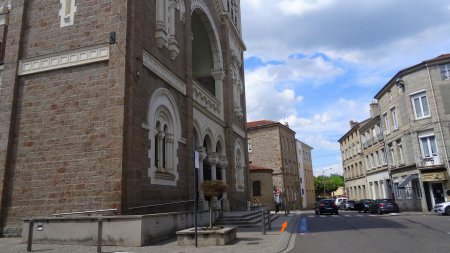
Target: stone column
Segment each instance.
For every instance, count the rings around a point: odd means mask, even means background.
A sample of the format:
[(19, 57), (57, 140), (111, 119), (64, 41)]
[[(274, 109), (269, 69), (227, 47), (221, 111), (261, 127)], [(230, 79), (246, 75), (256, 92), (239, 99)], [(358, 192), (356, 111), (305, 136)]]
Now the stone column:
[(175, 174), (173, 169), (173, 165), (172, 163), (173, 159), (172, 158), (174, 154), (173, 153), (173, 144), (174, 140), (173, 135), (169, 134), (166, 134), (165, 137), (165, 168), (164, 168), (166, 172), (173, 174)]
[(211, 167), (211, 178), (212, 180), (216, 180), (217, 178), (216, 167), (219, 161), (219, 157), (218, 157), (217, 153), (208, 153), (207, 157), (206, 158), (208, 163)]
[[(227, 162), (226, 156), (221, 156), (219, 160), (219, 166), (222, 172), (222, 180), (228, 185), (226, 177), (226, 169), (228, 165), (228, 160)], [(223, 196), (223, 203), (222, 210), (225, 211), (230, 211), (230, 208), (229, 203), (227, 197), (227, 193), (225, 192)]]
[[(204, 181), (203, 174), (203, 163), (207, 156), (206, 151), (206, 149), (202, 147), (199, 147), (198, 150), (199, 156), (199, 160), (198, 179), (198, 185), (200, 186), (203, 181)], [(198, 201), (200, 210), (207, 210), (208, 208), (207, 204), (205, 200), (203, 191), (199, 189), (199, 199)]]
[[(207, 158), (206, 156), (207, 162), (211, 168), (211, 179), (213, 180), (217, 180), (217, 175), (216, 171), (217, 169), (216, 167), (219, 161), (219, 157), (218, 157), (217, 153), (208, 153)], [(217, 197), (214, 197), (211, 199), (212, 203), (211, 203), (213, 207), (216, 206), (217, 206), (217, 201), (218, 201)]]
[(164, 153), (163, 147), (164, 133), (161, 131), (159, 131), (157, 135), (157, 143), (154, 145), (157, 145), (158, 148), (157, 149), (158, 151), (156, 155), (158, 156), (154, 158), (158, 159), (157, 160), (157, 171), (162, 171), (164, 170), (163, 165), (163, 151)]

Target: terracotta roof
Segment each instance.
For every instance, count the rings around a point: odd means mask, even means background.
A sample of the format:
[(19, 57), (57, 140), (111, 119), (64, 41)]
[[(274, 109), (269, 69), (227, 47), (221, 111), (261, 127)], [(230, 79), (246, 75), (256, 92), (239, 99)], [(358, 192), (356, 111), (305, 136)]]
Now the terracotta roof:
[(257, 165), (251, 164), (249, 164), (249, 170), (254, 172), (257, 171), (265, 171), (270, 172), (268, 171), (272, 172), (274, 170), (266, 167), (265, 167)]
[(257, 121), (247, 122), (246, 125), (247, 128), (251, 128), (259, 126), (275, 124), (279, 123), (277, 122), (276, 122), (268, 120), (261, 120)]
[(443, 55), (439, 55), (439, 56), (434, 58), (428, 61), (438, 60), (439, 59), (449, 58), (450, 56), (450, 54), (441, 54)]

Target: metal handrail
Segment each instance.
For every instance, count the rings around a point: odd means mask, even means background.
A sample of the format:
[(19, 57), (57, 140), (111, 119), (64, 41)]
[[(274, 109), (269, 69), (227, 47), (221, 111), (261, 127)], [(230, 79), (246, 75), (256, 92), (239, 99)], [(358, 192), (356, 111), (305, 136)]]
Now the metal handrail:
[(138, 209), (154, 207), (161, 206), (177, 204), (184, 203), (194, 202), (194, 200), (189, 200), (185, 201), (171, 202), (166, 203), (158, 204), (149, 205), (133, 207), (129, 208), (129, 210), (133, 210)]
[(86, 214), (102, 213), (109, 212), (117, 212), (117, 209), (104, 209), (100, 210), (84, 211), (75, 212), (65, 213), (60, 213), (52, 214), (52, 216), (58, 216), (69, 215)]

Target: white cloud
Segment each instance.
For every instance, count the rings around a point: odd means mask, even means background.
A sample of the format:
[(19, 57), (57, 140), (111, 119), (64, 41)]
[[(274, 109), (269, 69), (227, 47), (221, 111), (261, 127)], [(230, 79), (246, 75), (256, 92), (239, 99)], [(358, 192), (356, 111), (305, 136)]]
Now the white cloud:
[(282, 0), (277, 4), (283, 13), (288, 14), (294, 14), (299, 15), (312, 11), (319, 10), (323, 8), (331, 5), (337, 1), (334, 0)]
[(247, 104), (247, 117), (249, 121), (263, 119), (286, 121), (297, 134), (297, 138), (312, 146), (316, 154), (336, 154), (336, 157), (326, 157), (313, 161), (318, 170), (332, 166), (341, 170), (339, 144), (337, 140), (349, 130), (349, 120), (361, 121), (369, 117), (369, 104), (378, 90), (398, 71), (444, 53), (449, 53), (450, 36), (446, 35), (450, 29), (449, 0), (382, 0), (372, 1), (348, 0), (241, 0), (242, 14), (243, 34), (247, 49), (245, 58), (255, 57), (263, 62), (263, 66), (253, 66), (245, 72)]

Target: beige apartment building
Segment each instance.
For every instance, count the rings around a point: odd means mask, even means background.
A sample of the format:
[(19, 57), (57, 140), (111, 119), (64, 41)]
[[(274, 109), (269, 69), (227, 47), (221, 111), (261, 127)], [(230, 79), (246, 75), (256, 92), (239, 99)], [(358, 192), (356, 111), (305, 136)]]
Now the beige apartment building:
[(341, 151), (344, 175), (345, 189), (345, 193), (349, 199), (359, 200), (367, 197), (366, 180), (366, 174), (361, 146), (360, 128), (365, 126), (367, 124), (368, 120), (360, 122), (350, 121), (350, 130), (339, 139), (340, 147)]
[[(400, 210), (408, 210), (429, 211), (438, 203), (450, 200), (449, 164), (450, 132), (450, 61), (450, 54), (445, 54), (399, 71), (395, 76), (391, 78), (375, 96), (376, 101), (371, 104), (371, 118), (362, 126), (352, 128), (354, 132), (358, 130), (361, 137), (362, 153), (366, 170), (365, 178), (367, 185), (369, 198), (394, 198), (399, 206)], [(352, 130), (340, 139), (346, 183), (346, 188), (352, 188), (352, 178), (354, 174), (351, 165), (355, 163), (352, 159), (350, 135)]]
[(384, 139), (386, 148), (389, 171), (396, 200), (401, 210), (431, 210), (436, 203), (450, 200), (449, 165), (450, 129), (448, 123), (450, 119), (450, 55), (446, 54), (399, 71), (374, 97), (379, 101)]
[(373, 199), (386, 198), (392, 198), (392, 194), (385, 150), (384, 144), (383, 133), (381, 128), (379, 106), (377, 102), (372, 102), (370, 106), (370, 111), (371, 117), (364, 126), (359, 129), (361, 137), (361, 142), (366, 176), (367, 198)]
[(313, 148), (299, 140), (296, 140), (297, 154), (298, 158), (298, 166), (300, 181), (301, 208), (306, 209), (314, 208), (315, 201), (315, 194), (314, 179), (311, 153)]
[(277, 122), (266, 120), (247, 122), (247, 139), (249, 159), (249, 163), (256, 166), (261, 166), (273, 170), (272, 177), (273, 181), (272, 190), (274, 186), (282, 188), (284, 200), (291, 208), (296, 208), (300, 207), (300, 185), (296, 147), (295, 132), (286, 125)]

